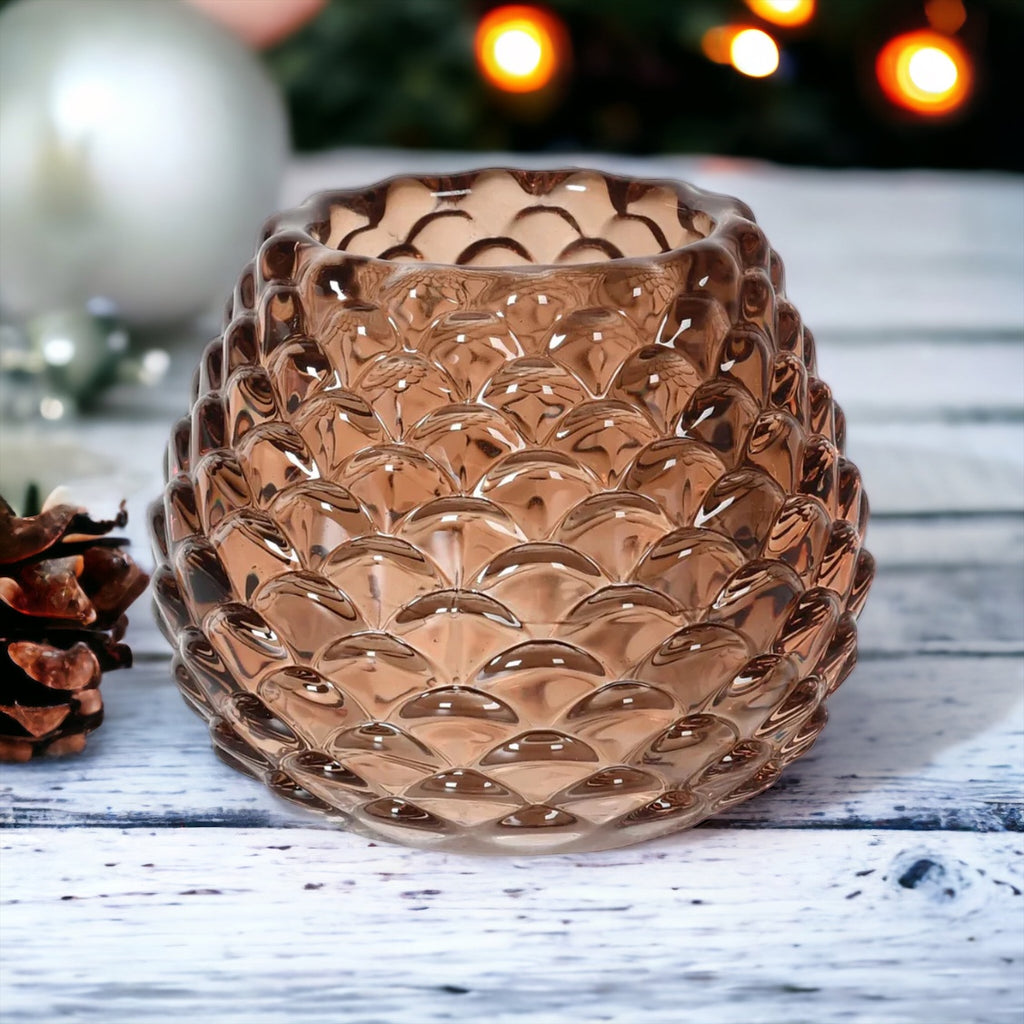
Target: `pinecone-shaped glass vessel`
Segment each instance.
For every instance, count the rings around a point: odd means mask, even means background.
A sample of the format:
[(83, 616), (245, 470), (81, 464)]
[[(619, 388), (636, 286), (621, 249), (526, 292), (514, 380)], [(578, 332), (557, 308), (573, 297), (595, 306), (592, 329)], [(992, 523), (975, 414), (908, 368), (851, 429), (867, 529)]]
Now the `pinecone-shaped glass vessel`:
[(284, 796), (334, 815), (354, 830), (401, 842), (481, 852), (547, 852), (614, 847), (685, 828), (766, 788), (813, 743), (826, 721), (825, 700), (851, 670), (856, 656), (856, 620), (872, 577), (873, 559), (861, 548), (868, 510), (857, 469), (844, 458), (844, 417), (816, 372), (813, 338), (783, 294), (783, 267), (745, 204), (672, 181), (630, 180), (585, 170), (535, 171), (492, 169), (447, 177), (398, 177), (365, 190), (324, 193), (271, 221), (228, 306), (224, 334), (208, 347), (194, 379), (191, 413), (174, 430), (168, 452), (166, 493), (152, 509), (158, 619), (175, 649), (175, 676), (188, 702), (209, 721), (217, 753)]

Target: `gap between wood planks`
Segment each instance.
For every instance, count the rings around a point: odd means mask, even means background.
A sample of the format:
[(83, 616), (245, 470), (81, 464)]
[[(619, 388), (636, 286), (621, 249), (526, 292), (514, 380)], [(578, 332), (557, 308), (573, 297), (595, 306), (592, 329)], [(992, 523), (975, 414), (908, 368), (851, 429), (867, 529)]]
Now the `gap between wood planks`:
[[(692, 830), (753, 830), (777, 832), (827, 831), (927, 833), (942, 832), (965, 833), (1024, 833), (1024, 812), (1018, 804), (994, 803), (987, 808), (983, 824), (975, 812), (932, 813), (921, 816), (899, 814), (889, 817), (862, 818), (853, 816), (823, 818), (817, 821), (790, 821), (743, 817), (715, 816), (695, 826)], [(340, 825), (287, 822), (261, 812), (225, 809), (215, 814), (147, 814), (143, 812), (132, 812), (114, 817), (98, 813), (86, 813), (62, 820), (44, 812), (23, 812), (14, 819), (0, 823), (0, 829), (77, 829), (92, 828), (136, 831), (150, 829), (279, 829), (301, 833), (336, 832), (350, 834)], [(783, 788), (783, 780), (773, 788)]]

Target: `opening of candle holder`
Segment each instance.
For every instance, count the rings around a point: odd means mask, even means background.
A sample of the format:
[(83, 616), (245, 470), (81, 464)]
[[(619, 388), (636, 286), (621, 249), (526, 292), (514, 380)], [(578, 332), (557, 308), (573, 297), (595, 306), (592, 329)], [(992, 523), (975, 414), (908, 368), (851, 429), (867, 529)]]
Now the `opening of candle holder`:
[(669, 252), (709, 236), (715, 223), (708, 211), (697, 204), (690, 188), (673, 181), (639, 181), (588, 170), (532, 172), (496, 168), (443, 177), (398, 177), (373, 189), (331, 193), (324, 197), (326, 220), (311, 226), (314, 236), (326, 246), (354, 255), (401, 262), (410, 261), (473, 267), (501, 267), (579, 264), (653, 256)]

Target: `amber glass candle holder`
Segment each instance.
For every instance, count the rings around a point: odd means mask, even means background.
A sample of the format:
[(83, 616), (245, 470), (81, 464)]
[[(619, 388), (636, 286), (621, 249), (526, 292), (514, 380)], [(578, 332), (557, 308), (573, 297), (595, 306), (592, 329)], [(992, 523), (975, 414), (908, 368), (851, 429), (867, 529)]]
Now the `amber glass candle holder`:
[(194, 378), (191, 413), (176, 426), (168, 449), (166, 493), (152, 508), (157, 618), (175, 650), (174, 673), (187, 702), (209, 721), (217, 753), (291, 801), (327, 813), (360, 833), (410, 844), (478, 852), (546, 852), (609, 848), (684, 829), (763, 790), (812, 745), (826, 722), (825, 702), (856, 662), (856, 621), (874, 571), (862, 544), (868, 510), (857, 469), (844, 458), (844, 418), (816, 373), (813, 338), (783, 294), (783, 266), (744, 204), (672, 181), (630, 180), (587, 170), (531, 171), (491, 169), (446, 177), (398, 177), (363, 190), (324, 193), (271, 220), (228, 305), (224, 334), (208, 347)]

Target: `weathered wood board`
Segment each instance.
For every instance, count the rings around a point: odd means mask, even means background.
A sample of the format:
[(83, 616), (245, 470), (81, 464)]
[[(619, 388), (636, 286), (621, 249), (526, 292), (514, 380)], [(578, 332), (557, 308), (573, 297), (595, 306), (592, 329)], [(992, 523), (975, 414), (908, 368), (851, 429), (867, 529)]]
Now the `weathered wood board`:
[[(285, 188), (286, 204), (322, 187), (362, 184), (401, 170), (446, 170), (500, 163), (597, 165), (652, 176), (680, 176), (748, 200), (787, 265), (790, 294), (817, 335), (821, 369), (849, 418), (849, 452), (863, 472), (875, 515), (868, 538), (880, 572), (860, 628), (862, 664), (830, 702), (831, 722), (817, 746), (772, 790), (693, 831), (622, 851), (575, 857), (475, 859), (376, 845), (288, 807), (214, 758), (202, 723), (185, 708), (170, 678), (168, 651), (141, 601), (132, 611), (136, 667), (104, 680), (107, 721), (80, 757), (0, 769), (0, 1017), (21, 1024), (134, 1024), (184, 1018), (202, 1024), (431, 1024), (437, 1022), (785, 1024), (1018, 1024), (1024, 1014), (1024, 381), (1024, 191), (1019, 177), (982, 174), (817, 172), (709, 159), (624, 159), (356, 151), (296, 162)], [(101, 417), (83, 426), (6, 427), (0, 435), (0, 482), (11, 492), (29, 475), (75, 483), (73, 493), (101, 509), (129, 497), (130, 535), (145, 561), (145, 505), (158, 492), (161, 453), (170, 423), (185, 410), (187, 381), (201, 342), (198, 336), (174, 347), (170, 376), (158, 392), (116, 391)]]
[(1024, 882), (1018, 837), (1000, 834), (703, 829), (629, 850), (580, 857), (472, 859), (373, 845), (357, 837), (273, 829), (29, 829), (3, 836), (5, 907), (5, 1017), (23, 1024), (190, 1021), (241, 1024), (431, 1024), (437, 1022), (676, 1024), (820, 1024), (852, 1021), (867, 1024), (1017, 1024), (1024, 983), (1018, 927)]

